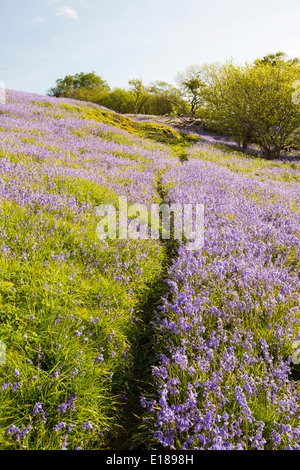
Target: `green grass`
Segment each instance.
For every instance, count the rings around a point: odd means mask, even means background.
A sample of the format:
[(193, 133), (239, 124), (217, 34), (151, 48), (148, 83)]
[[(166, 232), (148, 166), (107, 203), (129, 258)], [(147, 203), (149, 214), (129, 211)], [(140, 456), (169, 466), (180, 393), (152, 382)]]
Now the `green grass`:
[[(14, 204), (2, 203), (0, 218), (9, 233), (9, 246), (16, 254), (16, 259), (0, 258), (1, 281), (0, 286), (0, 338), (5, 342), (7, 351), (6, 366), (0, 368), (1, 383), (21, 382), (20, 388), (15, 391), (10, 388), (3, 390), (0, 408), (0, 448), (5, 449), (18, 449), (25, 445), (27, 449), (60, 449), (64, 435), (64, 431), (54, 432), (55, 425), (61, 421), (78, 426), (69, 435), (68, 448), (74, 448), (81, 440), (86, 448), (102, 448), (110, 437), (118, 433), (120, 425), (118, 416), (123, 403), (119, 395), (128, 393), (128, 381), (134, 380), (131, 348), (140, 329), (140, 321), (135, 321), (135, 310), (144, 291), (160, 271), (163, 254), (162, 248), (150, 243), (109, 241), (104, 250), (95, 235), (95, 226), (88, 224), (84, 227), (73, 222), (55, 218), (53, 214), (36, 214), (29, 209), (23, 209)], [(5, 437), (5, 431), (12, 423), (20, 428), (31, 424), (33, 428), (25, 439), (16, 442), (15, 436)], [(76, 393), (75, 410), (58, 416), (56, 409), (74, 393)], [(33, 408), (37, 402), (43, 402), (43, 408), (49, 416), (44, 424), (41, 413), (33, 418)], [(86, 420), (90, 422), (103, 436), (79, 428)], [(61, 261), (50, 256), (64, 252), (71, 255), (65, 260)], [(29, 259), (20, 263), (17, 259), (25, 249)], [(118, 252), (118, 267), (117, 274), (111, 262)], [(127, 276), (129, 281), (123, 283), (116, 279), (116, 274)], [(103, 361), (94, 366), (95, 358), (103, 353)], [(19, 370), (20, 377), (14, 378), (15, 367)], [(140, 273), (137, 280), (135, 274), (137, 267)], [(93, 266), (86, 259), (97, 263)], [(90, 320), (99, 318), (95, 324)], [(21, 227), (27, 227), (26, 233)]]

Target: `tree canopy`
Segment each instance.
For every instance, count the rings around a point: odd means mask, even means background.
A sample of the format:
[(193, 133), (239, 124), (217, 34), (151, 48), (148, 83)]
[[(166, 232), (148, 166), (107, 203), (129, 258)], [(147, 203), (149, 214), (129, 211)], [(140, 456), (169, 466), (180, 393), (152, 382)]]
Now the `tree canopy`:
[(64, 77), (66, 78), (56, 80), (56, 86), (50, 89), (47, 94), (51, 96), (60, 97), (72, 97), (72, 93), (76, 92), (79, 89), (84, 89), (88, 91), (98, 89), (106, 91), (110, 91), (110, 88), (106, 81), (99, 76), (97, 76), (95, 72), (85, 73), (81, 72), (74, 75), (68, 75)]
[(199, 93), (199, 98), (203, 103), (202, 108), (198, 110), (207, 120), (217, 126), (218, 130), (230, 135), (241, 145), (246, 148), (252, 141), (259, 145), (264, 156), (268, 158), (276, 157), (292, 142), (300, 126), (300, 108), (293, 99), (295, 84), (300, 78), (300, 64), (298, 59), (288, 59), (286, 55), (280, 52), (266, 56), (262, 59), (258, 59), (253, 63), (247, 63), (243, 65), (236, 65), (229, 61), (222, 65), (218, 64), (210, 64), (198, 69), (199, 79), (202, 84)]

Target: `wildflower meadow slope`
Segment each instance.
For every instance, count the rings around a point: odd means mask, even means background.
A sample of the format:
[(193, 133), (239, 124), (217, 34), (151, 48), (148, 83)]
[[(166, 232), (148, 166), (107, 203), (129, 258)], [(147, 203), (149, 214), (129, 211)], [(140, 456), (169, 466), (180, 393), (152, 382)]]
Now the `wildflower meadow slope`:
[[(268, 162), (201, 142), (195, 137), (150, 122), (139, 123), (101, 107), (79, 101), (8, 91), (6, 103), (0, 110), (0, 338), (5, 347), (5, 358), (0, 365), (0, 449), (108, 449), (120, 445), (131, 434), (124, 447), (180, 449), (300, 449), (300, 442), (297, 343), (300, 339), (299, 272), (299, 187), (300, 163)], [(205, 238), (202, 250), (187, 250), (184, 241), (179, 241), (172, 252), (173, 241), (116, 239), (98, 240), (96, 229), (98, 220), (96, 207), (104, 203), (117, 204), (120, 196), (149, 207), (153, 202), (204, 203)], [(141, 423), (133, 428), (132, 415), (139, 413)]]
[(189, 160), (183, 163), (180, 173), (174, 169), (167, 171), (163, 177), (169, 200), (184, 203), (200, 202), (205, 205), (205, 243), (201, 251), (187, 251), (182, 243), (177, 257), (168, 273), (169, 294), (156, 314), (154, 325), (159, 350), (158, 363), (153, 369), (153, 376), (159, 392), (159, 400), (141, 399), (152, 425), (153, 437), (163, 446), (172, 449), (250, 450), (300, 449), (299, 352), (300, 339), (299, 270), (300, 258), (299, 163), (266, 162), (258, 157), (252, 160), (239, 154), (200, 144), (195, 146), (189, 153)]
[[(164, 252), (158, 242), (133, 240), (99, 240), (96, 233), (97, 222), (96, 207), (103, 203), (117, 203), (119, 196), (127, 197), (129, 202), (151, 203), (160, 201), (157, 186), (161, 173), (169, 166), (180, 164), (168, 147), (150, 139), (157, 129), (150, 125), (146, 128), (101, 108), (70, 100), (47, 98), (36, 95), (8, 91), (7, 104), (1, 108), (0, 121), (0, 267), (1, 271), (0, 298), (1, 319), (0, 338), (6, 349), (5, 363), (1, 365), (0, 447), (4, 449), (82, 449), (107, 448), (113, 436), (118, 435), (123, 422), (120, 410), (130, 394), (130, 383), (135, 373), (133, 364), (135, 337), (144, 324), (136, 311), (137, 302), (160, 273)], [(170, 140), (181, 141), (181, 136), (170, 128)]]

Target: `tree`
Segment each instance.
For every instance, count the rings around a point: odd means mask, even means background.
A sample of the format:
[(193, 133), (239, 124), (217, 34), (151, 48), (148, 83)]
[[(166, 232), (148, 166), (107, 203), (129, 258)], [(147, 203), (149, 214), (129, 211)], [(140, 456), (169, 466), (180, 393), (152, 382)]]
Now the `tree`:
[(269, 54), (264, 56), (262, 59), (256, 59), (254, 63), (254, 64), (258, 66), (263, 65), (268, 65), (277, 66), (284, 65), (282, 66), (291, 65), (298, 65), (300, 62), (300, 58), (288, 59), (288, 55), (281, 51), (277, 51), (279, 52)]
[(254, 130), (254, 137), (256, 141), (260, 146), (264, 156), (267, 158), (279, 157), (280, 153), (291, 141), (291, 139), (295, 132), (300, 126), (300, 108), (292, 101), (293, 89), (293, 83), (300, 78), (300, 68), (297, 62), (284, 64), (281, 62), (276, 64), (272, 63), (256, 65), (255, 67), (249, 66), (245, 67), (245, 80), (248, 85), (249, 92), (247, 98), (250, 111), (248, 120)]
[(187, 99), (190, 107), (190, 114), (195, 117), (198, 109), (203, 103), (202, 92), (204, 85), (201, 78), (202, 73), (202, 69), (199, 65), (195, 64), (186, 69), (185, 71), (178, 73), (175, 80), (181, 91), (183, 96)]
[(148, 96), (147, 91), (141, 79), (132, 79), (128, 82), (129, 84), (132, 97), (134, 113), (137, 114), (141, 113), (143, 108), (148, 100)]
[(106, 81), (101, 78), (101, 77), (96, 75), (95, 72), (85, 73), (81, 72), (74, 75), (75, 76), (69, 75), (65, 76), (65, 78), (56, 80), (56, 86), (47, 91), (47, 95), (51, 96), (60, 97), (74, 97), (79, 89), (83, 89), (87, 91), (91, 91), (97, 89), (103, 91), (109, 91), (110, 88)]
[(97, 103), (98, 104), (106, 107), (119, 113), (124, 114), (129, 114), (133, 112), (132, 96), (130, 91), (119, 88), (115, 88), (107, 94), (101, 96)]
[(243, 147), (247, 147), (251, 140), (259, 144), (263, 154), (267, 158), (278, 157), (280, 153), (293, 138), (294, 133), (300, 126), (300, 111), (299, 106), (295, 105), (292, 100), (293, 90), (293, 83), (300, 78), (300, 68), (297, 61), (292, 62), (283, 59), (281, 54), (264, 61), (257, 61), (253, 64), (246, 64), (242, 66), (235, 66), (229, 62), (224, 65), (214, 74), (210, 74), (211, 81), (203, 89), (202, 97), (206, 102), (209, 117), (217, 121), (221, 129), (233, 136)]
[(75, 100), (97, 103), (104, 100), (107, 95), (109, 95), (109, 91), (106, 90), (101, 87), (97, 86), (93, 87), (95, 88), (88, 88), (84, 87), (80, 88), (75, 88), (71, 91), (68, 93), (67, 97), (73, 99), (77, 99)]
[(202, 96), (206, 104), (203, 109), (205, 110), (204, 115), (208, 120), (217, 123), (217, 128), (219, 132), (232, 135), (243, 148), (247, 147), (254, 135), (253, 123), (249, 117), (251, 111), (248, 98), (249, 92), (249, 85), (245, 79), (244, 71), (241, 67), (235, 66), (232, 62), (228, 62), (222, 66), (218, 63), (206, 67), (203, 73), (204, 77), (205, 85), (203, 89)]
[(151, 114), (160, 115), (175, 115), (179, 113), (187, 114), (189, 110), (187, 102), (183, 99), (181, 93), (179, 89), (166, 82), (162, 81), (158, 81), (151, 83), (147, 89), (151, 96)]

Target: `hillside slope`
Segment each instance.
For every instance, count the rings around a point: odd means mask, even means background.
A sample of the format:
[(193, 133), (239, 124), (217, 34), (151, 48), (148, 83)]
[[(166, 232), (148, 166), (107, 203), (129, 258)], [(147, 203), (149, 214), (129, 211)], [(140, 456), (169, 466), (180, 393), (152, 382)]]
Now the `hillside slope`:
[[(177, 157), (195, 140), (163, 126), (141, 125), (106, 109), (87, 103), (8, 91), (6, 105), (0, 109), (0, 305), (1, 312), (0, 339), (6, 347), (6, 367), (0, 366), (2, 385), (0, 447), (9, 449), (21, 446), (44, 449), (64, 447), (64, 432), (59, 432), (61, 419), (71, 431), (68, 444), (72, 448), (81, 445), (85, 448), (105, 448), (122, 431), (124, 399), (132, 402), (133, 411), (126, 414), (130, 423), (138, 398), (138, 378), (135, 368), (138, 345), (148, 333), (149, 326), (138, 306), (164, 268), (165, 249), (154, 241), (124, 240), (99, 240), (96, 231), (98, 220), (95, 210), (102, 203), (118, 203), (119, 196), (128, 197), (128, 203), (137, 202), (147, 204), (161, 201), (157, 188), (161, 175), (168, 166), (181, 165)], [(152, 355), (146, 348), (141, 372), (142, 376)], [(75, 409), (65, 422), (65, 410), (70, 407)]]
[[(299, 275), (300, 245), (300, 164), (295, 162), (268, 161), (203, 142), (192, 135), (181, 134), (165, 126), (137, 122), (92, 104), (9, 91), (6, 104), (0, 111), (0, 449), (98, 449), (259, 450), (299, 449), (300, 436), (299, 417), (300, 284)], [(99, 239), (97, 207), (104, 203), (118, 204), (120, 195), (131, 203), (143, 203), (148, 210), (153, 203), (204, 204), (205, 241), (202, 249), (188, 250), (185, 239), (156, 240), (134, 237)]]

